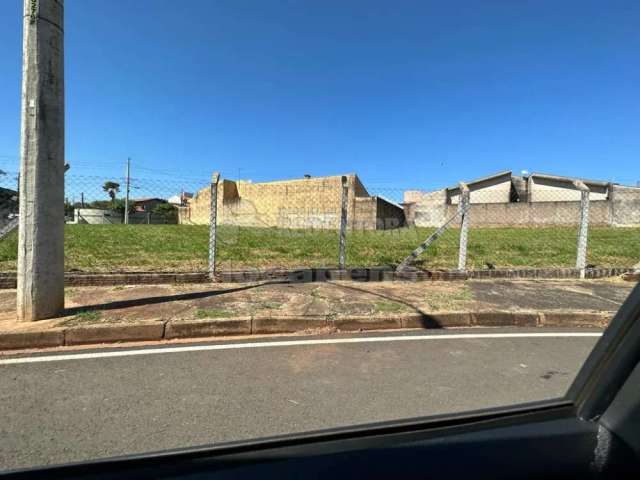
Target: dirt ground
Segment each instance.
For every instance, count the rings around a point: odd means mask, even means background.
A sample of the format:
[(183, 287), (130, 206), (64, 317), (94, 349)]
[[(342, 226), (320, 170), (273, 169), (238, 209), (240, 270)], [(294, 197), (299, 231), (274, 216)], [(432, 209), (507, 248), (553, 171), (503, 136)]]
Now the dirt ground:
[(616, 311), (635, 284), (615, 279), (599, 280), (483, 280), (452, 282), (350, 282), (345, 281), (306, 283), (265, 282), (246, 284), (209, 284), (79, 287), (66, 289), (66, 310), (60, 318), (35, 322), (17, 323), (15, 317), (15, 290), (0, 290), (0, 331), (40, 329), (45, 326), (53, 327), (92, 324), (221, 318), (257, 315), (302, 316), (325, 316), (336, 317), (352, 315), (396, 314), (415, 312), (428, 313), (448, 311), (532, 310)]

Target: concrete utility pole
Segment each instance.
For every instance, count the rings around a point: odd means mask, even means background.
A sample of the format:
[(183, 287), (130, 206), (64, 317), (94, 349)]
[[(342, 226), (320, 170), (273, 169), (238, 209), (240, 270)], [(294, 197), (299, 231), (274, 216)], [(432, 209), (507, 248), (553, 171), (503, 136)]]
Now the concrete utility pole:
[(64, 147), (64, 59), (63, 0), (24, 0), (23, 37), (22, 118), (21, 131), (21, 157), (19, 230), (17, 276), (17, 320), (30, 321), (57, 316), (64, 308)]
[(125, 202), (124, 221), (125, 225), (129, 223), (129, 206), (130, 184), (130, 158), (127, 159), (126, 176), (126, 185)]

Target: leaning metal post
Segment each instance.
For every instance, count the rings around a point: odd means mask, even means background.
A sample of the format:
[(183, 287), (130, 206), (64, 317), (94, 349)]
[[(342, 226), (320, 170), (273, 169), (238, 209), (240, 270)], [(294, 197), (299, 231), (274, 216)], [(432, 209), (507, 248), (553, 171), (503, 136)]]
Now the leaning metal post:
[(460, 198), (458, 207), (461, 217), (461, 225), (459, 243), (459, 249), (458, 270), (462, 271), (466, 271), (467, 248), (469, 223), (470, 190), (464, 182), (459, 182), (460, 192)]
[(396, 272), (401, 272), (406, 269), (409, 265), (427, 250), (431, 244), (437, 240), (451, 225), (456, 218), (462, 213), (466, 213), (469, 207), (469, 205), (462, 210), (459, 208), (454, 215), (453, 215), (414, 250), (401, 262), (400, 262), (396, 268)]
[(215, 281), (216, 269), (216, 250), (217, 228), (217, 194), (219, 178), (219, 172), (213, 172), (210, 188), (210, 224), (209, 247), (209, 276), (212, 281)]

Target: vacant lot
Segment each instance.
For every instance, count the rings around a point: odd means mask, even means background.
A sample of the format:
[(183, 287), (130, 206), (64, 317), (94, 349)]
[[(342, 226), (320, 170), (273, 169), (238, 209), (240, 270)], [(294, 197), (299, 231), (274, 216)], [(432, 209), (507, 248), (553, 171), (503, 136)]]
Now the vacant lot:
[[(66, 269), (84, 271), (197, 271), (207, 269), (208, 226), (178, 225), (66, 225), (65, 231)], [(338, 257), (338, 232), (328, 230), (291, 230), (264, 228), (239, 228), (224, 226), (219, 228), (218, 258), (223, 269), (282, 267), (307, 267), (336, 266)], [(561, 228), (513, 229), (497, 228), (471, 229), (469, 237), (468, 268), (486, 268), (487, 262), (497, 267), (574, 267), (576, 250), (576, 227)], [(395, 265), (431, 233), (433, 229), (413, 228), (385, 231), (366, 231), (350, 232), (348, 236), (347, 263), (350, 267)], [(610, 266), (629, 267), (640, 261), (640, 228), (590, 228), (588, 262), (600, 267)], [(419, 259), (417, 266), (432, 268), (451, 268), (457, 266), (458, 230), (449, 230)], [(15, 270), (17, 247), (16, 231), (0, 242), (0, 271)]]

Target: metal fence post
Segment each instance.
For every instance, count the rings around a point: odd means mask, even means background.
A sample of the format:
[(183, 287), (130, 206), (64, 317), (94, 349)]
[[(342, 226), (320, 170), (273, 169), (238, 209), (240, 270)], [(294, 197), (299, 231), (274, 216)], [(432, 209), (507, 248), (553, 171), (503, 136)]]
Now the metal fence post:
[(580, 190), (581, 195), (580, 208), (580, 220), (577, 241), (577, 250), (576, 267), (580, 272), (580, 278), (585, 278), (585, 273), (587, 254), (588, 225), (589, 223), (589, 189), (583, 182), (578, 180), (573, 182), (577, 189)]
[(342, 182), (341, 207), (341, 216), (339, 240), (339, 269), (345, 269), (346, 261), (346, 241), (347, 219), (348, 190), (347, 176), (342, 176), (341, 180)]
[(459, 182), (460, 192), (460, 197), (458, 207), (461, 217), (461, 225), (459, 243), (459, 247), (458, 270), (462, 271), (466, 271), (467, 247), (468, 239), (469, 219), (470, 191), (468, 187), (464, 182)]
[(124, 224), (129, 224), (129, 207), (130, 185), (130, 158), (127, 159), (126, 174), (126, 188), (125, 199), (124, 220)]
[(216, 266), (216, 256), (217, 222), (217, 189), (220, 176), (218, 172), (213, 172), (210, 188), (210, 223), (209, 246), (209, 275), (211, 280), (215, 282)]

